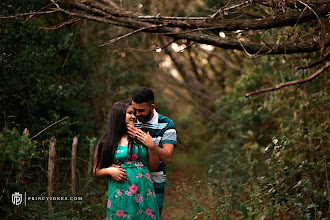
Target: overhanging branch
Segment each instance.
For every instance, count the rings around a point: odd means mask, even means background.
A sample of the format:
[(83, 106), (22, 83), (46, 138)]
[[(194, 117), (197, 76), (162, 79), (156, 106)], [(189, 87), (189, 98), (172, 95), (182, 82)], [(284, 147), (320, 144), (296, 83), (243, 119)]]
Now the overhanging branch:
[[(261, 30), (294, 25), (300, 16), (300, 11), (292, 11), (292, 13), (283, 14), (270, 16), (262, 19), (228, 19), (224, 20), (220, 19), (214, 19), (210, 17), (180, 17), (158, 16), (147, 16), (136, 12), (126, 11), (127, 10), (112, 7), (93, 0), (86, 0), (82, 3), (75, 0), (59, 0), (71, 9), (76, 9), (85, 10), (86, 13), (97, 13), (95, 9), (109, 14), (111, 17), (131, 19), (131, 21), (136, 21), (145, 22), (153, 24), (162, 24), (168, 27), (173, 27), (185, 29), (215, 29), (219, 31), (253, 30)], [(303, 23), (309, 21), (317, 19), (316, 13), (320, 18), (328, 14), (330, 10), (327, 4), (319, 4), (317, 8), (313, 8), (314, 11), (306, 10), (299, 20), (299, 23)]]
[(329, 38), (326, 43), (319, 40), (302, 41), (297, 43), (290, 42), (277, 44), (267, 43), (266, 47), (264, 43), (256, 43), (248, 41), (240, 41), (234, 38), (223, 39), (218, 36), (211, 35), (200, 32), (205, 28), (228, 30), (234, 30), (269, 29), (275, 27), (286, 26), (296, 24), (298, 19), (300, 23), (316, 19), (314, 12), (318, 13), (319, 17), (326, 15), (330, 10), (326, 5), (320, 6), (312, 12), (309, 10), (303, 13), (281, 15), (262, 19), (237, 19), (219, 20), (205, 17), (205, 20), (191, 20), (188, 18), (182, 18), (183, 20), (172, 20), (159, 18), (155, 19), (149, 19), (145, 20), (141, 19), (141, 14), (134, 12), (127, 11), (109, 6), (96, 1), (88, 0), (81, 2), (73, 0), (60, 0), (70, 9), (62, 11), (68, 14), (82, 17), (104, 23), (112, 24), (136, 30), (141, 30), (144, 32), (157, 33), (178, 39), (185, 39), (199, 43), (204, 43), (226, 49), (230, 49), (243, 50), (250, 54), (281, 54), (304, 53), (309, 53), (317, 51), (321, 49), (321, 45), (329, 46)]
[(300, 85), (310, 81), (316, 78), (322, 73), (326, 71), (330, 66), (330, 62), (329, 62), (321, 68), (316, 72), (307, 78), (301, 80), (297, 80), (284, 83), (282, 83), (274, 87), (271, 87), (254, 91), (249, 93), (245, 94), (245, 97), (248, 97), (254, 95), (271, 91), (279, 90), (280, 89), (289, 86), (300, 84)]

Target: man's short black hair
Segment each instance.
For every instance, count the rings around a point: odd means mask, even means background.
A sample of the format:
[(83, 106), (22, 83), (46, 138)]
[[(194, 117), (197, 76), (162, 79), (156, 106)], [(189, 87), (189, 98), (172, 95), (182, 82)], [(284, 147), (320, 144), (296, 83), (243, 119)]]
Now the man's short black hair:
[(154, 95), (152, 90), (145, 87), (141, 87), (139, 88), (138, 88), (134, 91), (132, 99), (133, 101), (140, 104), (144, 102), (148, 102), (153, 104), (154, 102)]

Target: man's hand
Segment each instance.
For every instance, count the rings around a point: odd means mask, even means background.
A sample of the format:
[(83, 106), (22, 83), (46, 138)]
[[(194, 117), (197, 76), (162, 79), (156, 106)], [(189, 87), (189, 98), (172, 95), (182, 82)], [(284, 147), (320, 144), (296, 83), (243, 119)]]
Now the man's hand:
[(134, 139), (137, 139), (137, 133), (138, 129), (133, 126), (134, 125), (128, 124), (127, 125), (128, 132), (127, 132), (130, 137)]
[(124, 169), (122, 169), (119, 165), (113, 164), (109, 167), (109, 171), (111, 180), (119, 182), (124, 182), (128, 179), (128, 175), (126, 174)]

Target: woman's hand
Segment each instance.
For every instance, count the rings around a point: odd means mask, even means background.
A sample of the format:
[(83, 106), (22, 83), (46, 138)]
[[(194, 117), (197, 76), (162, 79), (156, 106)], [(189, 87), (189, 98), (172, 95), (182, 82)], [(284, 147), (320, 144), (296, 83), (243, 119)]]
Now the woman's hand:
[(136, 133), (137, 137), (137, 141), (138, 139), (139, 141), (150, 149), (154, 149), (155, 145), (156, 146), (150, 134), (148, 133), (150, 132), (146, 133), (139, 129), (138, 128)]
[(132, 125), (131, 124), (127, 124), (127, 130), (128, 130), (127, 132), (130, 137), (134, 139), (138, 138), (137, 137), (137, 131), (139, 130)]
[(120, 165), (112, 164), (108, 169), (111, 180), (113, 180), (119, 182), (124, 182), (128, 179), (128, 175), (126, 174), (124, 169), (123, 169), (119, 166)]

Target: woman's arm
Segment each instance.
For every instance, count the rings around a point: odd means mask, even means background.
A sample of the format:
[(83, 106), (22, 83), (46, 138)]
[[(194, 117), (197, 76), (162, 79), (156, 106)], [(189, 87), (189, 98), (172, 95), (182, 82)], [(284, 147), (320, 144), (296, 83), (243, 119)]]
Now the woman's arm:
[[(96, 147), (94, 157), (94, 161), (93, 172), (94, 176), (101, 178), (110, 176), (112, 180), (118, 181), (119, 182), (123, 182), (127, 180), (127, 174), (126, 174), (124, 169), (123, 169), (119, 166), (114, 164), (107, 168), (101, 168), (101, 164), (102, 160), (100, 158), (100, 161), (98, 165), (97, 164), (98, 159), (98, 150), (99, 142)], [(96, 168), (96, 164), (97, 166)]]
[(158, 146), (154, 144), (153, 140), (150, 134), (144, 132), (139, 129), (138, 128), (137, 135), (137, 139), (146, 146), (147, 146), (148, 150), (148, 162), (150, 171), (157, 171), (157, 170), (159, 166), (159, 158), (156, 151), (156, 147), (158, 147)]

